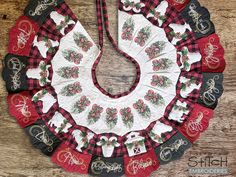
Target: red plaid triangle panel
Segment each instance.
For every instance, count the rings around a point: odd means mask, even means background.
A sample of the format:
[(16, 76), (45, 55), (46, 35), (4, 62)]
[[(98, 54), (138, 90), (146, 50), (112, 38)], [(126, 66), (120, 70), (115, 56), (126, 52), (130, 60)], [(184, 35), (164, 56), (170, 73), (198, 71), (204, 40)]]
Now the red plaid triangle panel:
[(70, 148), (66, 143), (62, 143), (56, 150), (51, 158), (52, 161), (63, 168), (64, 169), (69, 172), (77, 172), (83, 174), (87, 174), (88, 172), (89, 165), (92, 157), (92, 155), (87, 154), (83, 154), (76, 151)]
[(29, 56), (30, 50), (35, 36), (39, 29), (39, 25), (27, 17), (25, 16), (21, 16), (16, 22), (15, 26), (11, 29), (9, 35), (9, 39), (8, 52), (12, 54), (24, 56)]
[(205, 72), (219, 72), (219, 73), (224, 71), (226, 63), (224, 57), (224, 49), (220, 43), (220, 39), (218, 35), (217, 34), (213, 34), (209, 36), (198, 40), (198, 44), (202, 55), (202, 71)]
[(176, 8), (179, 12), (183, 10), (190, 1), (191, 0), (167, 0), (170, 4)]
[(10, 114), (16, 118), (20, 126), (24, 128), (25, 127), (30, 125), (36, 121), (39, 117), (38, 113), (37, 113), (33, 104), (31, 100), (32, 98), (29, 92), (28, 91), (24, 91), (16, 94), (11, 94), (7, 97), (9, 109)]
[(142, 177), (149, 176), (151, 173), (159, 168), (159, 161), (158, 161), (154, 151), (152, 148), (151, 150), (144, 154), (132, 157), (125, 156), (124, 159), (125, 169), (125, 173), (127, 177)]
[(206, 108), (198, 104), (195, 104), (193, 109), (188, 119), (179, 129), (191, 142), (193, 142), (197, 140), (202, 132), (203, 132), (208, 128), (210, 119), (213, 117), (213, 110)]

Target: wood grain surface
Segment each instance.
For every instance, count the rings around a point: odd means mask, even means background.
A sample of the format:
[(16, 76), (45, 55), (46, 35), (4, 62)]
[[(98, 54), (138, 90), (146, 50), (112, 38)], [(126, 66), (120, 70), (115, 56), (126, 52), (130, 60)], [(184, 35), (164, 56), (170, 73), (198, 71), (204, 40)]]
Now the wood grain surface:
[[(236, 0), (200, 0), (201, 3), (208, 8), (211, 13), (213, 21), (216, 27), (217, 32), (221, 38), (221, 42), (225, 48), (226, 52), (227, 69), (225, 71), (225, 76), (224, 85), (225, 91), (215, 112), (214, 118), (211, 122), (209, 128), (193, 146), (192, 148), (185, 153), (181, 160), (164, 165), (156, 172), (151, 175), (154, 177), (185, 177), (189, 176), (188, 171), (188, 158), (194, 155), (203, 158), (207, 155), (212, 155), (215, 157), (227, 156), (228, 160), (228, 166), (230, 173), (227, 177), (236, 177), (236, 29)], [(23, 131), (17, 124), (13, 117), (9, 116), (6, 101), (7, 94), (3, 80), (0, 77), (0, 172), (0, 177), (65, 177), (84, 176), (77, 174), (70, 174), (65, 172), (51, 162), (49, 158), (43, 155), (37, 150), (33, 148)], [(106, 43), (106, 51), (99, 65), (97, 72), (99, 83), (106, 89), (113, 93), (126, 90), (130, 87), (135, 77), (133, 65), (117, 54), (107, 40)], [(16, 19), (21, 15), (24, 8), (28, 0), (0, 0), (0, 55), (1, 61), (7, 51), (8, 37), (8, 31), (14, 24)], [(79, 18), (81, 23), (96, 42), (98, 38), (97, 33), (96, 24), (95, 5), (94, 0), (65, 0)], [(107, 0), (110, 17), (110, 23), (113, 36), (117, 36), (117, 16), (115, 0)], [(2, 66), (0, 63), (0, 70), (2, 70)], [(210, 175), (200, 175), (206, 177)]]

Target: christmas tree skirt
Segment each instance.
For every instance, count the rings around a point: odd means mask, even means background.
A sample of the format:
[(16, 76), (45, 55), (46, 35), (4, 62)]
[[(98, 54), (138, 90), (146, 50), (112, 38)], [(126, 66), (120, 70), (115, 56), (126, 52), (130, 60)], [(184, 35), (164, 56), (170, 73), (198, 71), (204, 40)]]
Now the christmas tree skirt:
[[(39, 149), (55, 163), (67, 171), (96, 176), (125, 176), (146, 177), (163, 165), (180, 158), (184, 153), (199, 137), (207, 128), (219, 99), (223, 92), (223, 72), (225, 68), (224, 51), (207, 9), (201, 6), (197, 0), (187, 0), (181, 1), (167, 0), (119, 0), (118, 9), (118, 44), (114, 41), (109, 31), (109, 24), (107, 12), (106, 0), (96, 0), (99, 38), (99, 45), (96, 44), (67, 5), (63, 0), (30, 0), (23, 15), (17, 19), (14, 27), (10, 30), (8, 52), (4, 59), (3, 77), (9, 94), (7, 99), (10, 114), (15, 117), (30, 139), (34, 147)], [(117, 52), (126, 57), (136, 67), (136, 78), (131, 88), (126, 92), (115, 94), (109, 93), (99, 85), (95, 72), (104, 50), (103, 44), (104, 30)]]

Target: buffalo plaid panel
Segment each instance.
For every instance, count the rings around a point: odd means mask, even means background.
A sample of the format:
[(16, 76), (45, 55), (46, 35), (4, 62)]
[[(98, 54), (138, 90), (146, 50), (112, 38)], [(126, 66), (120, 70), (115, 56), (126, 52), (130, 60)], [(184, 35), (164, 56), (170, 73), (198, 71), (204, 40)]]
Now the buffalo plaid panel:
[[(158, 120), (150, 124), (148, 128), (146, 129), (147, 135), (148, 133), (149, 134), (155, 125), (158, 121), (166, 125), (168, 125), (174, 128), (173, 129), (171, 132), (162, 133), (161, 137), (163, 141), (163, 143), (170, 139), (171, 137), (177, 133), (177, 130), (173, 124), (168, 120), (163, 117)], [(155, 148), (161, 145), (162, 144), (157, 143), (151, 139), (149, 135), (148, 136), (148, 138), (147, 136), (149, 142), (151, 143), (151, 147)]]
[[(69, 16), (71, 20), (72, 20), (76, 23), (77, 22), (77, 18), (69, 7), (66, 3), (62, 3), (60, 4), (54, 8), (54, 12), (55, 11), (60, 14), (64, 16)], [(49, 32), (49, 33), (56, 34), (60, 38), (64, 37), (63, 36), (57, 28), (57, 27), (54, 21), (50, 17), (49, 15), (43, 24), (42, 23), (42, 28), (43, 28)], [(65, 35), (71, 31), (74, 27), (76, 25), (69, 25), (65, 30)]]
[[(181, 78), (182, 76), (188, 78), (188, 79), (193, 78), (196, 80), (196, 83), (202, 85), (203, 80), (202, 75), (201, 73), (193, 72), (182, 72), (180, 75)], [(200, 90), (202, 89), (195, 89), (195, 91), (194, 89), (190, 95), (189, 95), (188, 99), (191, 100), (193, 101), (191, 102), (197, 102), (197, 101), (200, 96)], [(176, 86), (177, 90), (176, 88), (177, 92), (177, 96), (181, 97), (180, 92), (182, 86), (182, 82), (181, 84), (179, 80)]]
[[(47, 116), (46, 117), (52, 113), (56, 110), (58, 110), (59, 107), (58, 102), (54, 103), (53, 105), (46, 114), (42, 112), (43, 106), (43, 105), (42, 101), (37, 101), (39, 102), (33, 102), (38, 113), (41, 117)], [(47, 90), (56, 100), (58, 100), (57, 97), (57, 95), (53, 87), (49, 86), (48, 86), (43, 89)], [(31, 93), (32, 97), (39, 91), (43, 90), (42, 89), (40, 90), (32, 90)]]
[[(194, 43), (196, 40), (192, 32), (188, 30), (185, 32), (187, 35), (186, 39), (183, 39), (177, 42), (177, 44), (175, 46), (177, 49), (179, 45), (180, 46), (182, 47), (188, 45), (186, 44)], [(169, 41), (170, 43), (173, 39), (173, 35), (172, 37), (171, 32), (174, 30), (168, 26), (168, 27), (163, 28), (166, 34)]]
[[(191, 44), (189, 44), (183, 47), (179, 47), (177, 48), (177, 52), (181, 53), (181, 50), (185, 47), (187, 47), (189, 51), (190, 52), (194, 53), (196, 52), (200, 52), (198, 45), (199, 44), (193, 43)], [(194, 72), (201, 73), (202, 71), (202, 60), (197, 62), (196, 62), (191, 65), (190, 72)], [(177, 63), (180, 67), (182, 65), (181, 61), (180, 58), (181, 60), (181, 55), (179, 54), (177, 54)]]
[(180, 97), (176, 95), (176, 96), (166, 108), (164, 116), (165, 120), (166, 119), (172, 123), (173, 127), (177, 127), (182, 125), (184, 123), (180, 123), (176, 121), (170, 120), (168, 119), (169, 115), (172, 110), (174, 106), (178, 100), (182, 102), (186, 102), (187, 104), (187, 108), (189, 112), (186, 116), (185, 113), (183, 117), (185, 121), (186, 120), (187, 120), (190, 114), (193, 109), (196, 102), (197, 101), (193, 101), (189, 99), (185, 99)]

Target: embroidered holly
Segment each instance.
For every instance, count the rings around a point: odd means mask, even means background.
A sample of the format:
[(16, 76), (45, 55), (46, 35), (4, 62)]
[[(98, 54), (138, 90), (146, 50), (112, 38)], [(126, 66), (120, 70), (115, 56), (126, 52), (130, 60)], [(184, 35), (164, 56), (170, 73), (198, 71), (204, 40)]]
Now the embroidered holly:
[(141, 115), (145, 118), (150, 118), (151, 114), (150, 108), (146, 105), (142, 99), (140, 99), (135, 103), (133, 105), (134, 109), (136, 109), (140, 115)]
[(49, 92), (45, 89), (43, 89), (43, 90), (39, 92), (35, 95), (34, 95), (32, 99), (34, 102), (38, 102), (41, 98), (44, 98), (42, 97), (48, 93)]
[(90, 41), (88, 39), (85, 35), (81, 33), (75, 32), (73, 36), (74, 40), (78, 47), (82, 48), (83, 51), (86, 52), (93, 46), (93, 43)]
[(90, 105), (90, 101), (89, 100), (86, 96), (83, 96), (73, 105), (72, 110), (73, 113), (79, 113), (83, 112), (86, 108), (87, 107)]
[(182, 83), (181, 88), (181, 90), (186, 91), (186, 89), (190, 87), (191, 85), (196, 83), (197, 81), (195, 77), (191, 77), (190, 80), (184, 83)]
[(153, 9), (150, 11), (150, 15), (151, 13), (155, 19), (158, 19), (162, 21), (163, 22), (167, 21), (166, 20), (166, 16), (164, 15), (160, 15), (162, 14), (155, 9)]
[(80, 64), (81, 61), (83, 57), (84, 56), (80, 53), (76, 53), (78, 52), (68, 49), (70, 50), (63, 50), (62, 53), (63, 57), (70, 62), (72, 62), (76, 64)]
[(43, 37), (42, 40), (43, 41), (45, 42), (45, 46), (49, 49), (48, 50), (47, 52), (51, 53), (55, 53), (56, 52), (55, 48), (54, 48), (52, 43), (51, 40), (50, 41), (47, 37)]
[(189, 52), (187, 48), (185, 48), (181, 50), (182, 58), (182, 65), (183, 65), (185, 70), (188, 70), (190, 66), (188, 54)]
[(145, 144), (145, 139), (142, 139), (142, 140), (131, 142), (133, 143), (126, 143), (126, 147), (130, 150), (140, 147), (144, 146)]
[(163, 59), (155, 60), (152, 61), (153, 65), (153, 70), (156, 71), (162, 70), (166, 70), (172, 67), (173, 63), (170, 59), (164, 58)]
[(153, 104), (156, 105), (164, 105), (165, 103), (164, 99), (160, 94), (156, 93), (152, 90), (148, 90), (148, 91), (145, 96), (145, 98), (144, 96), (145, 100), (149, 101)]
[(185, 106), (175, 104), (173, 107), (174, 110), (176, 111), (187, 112), (188, 110), (189, 109)]
[(135, 25), (134, 21), (130, 16), (130, 18), (126, 20), (122, 28), (122, 33), (121, 37), (123, 40), (127, 40), (131, 41), (133, 38), (134, 27)]
[(132, 9), (134, 12), (138, 13), (142, 10), (140, 9), (145, 6), (145, 4), (140, 2), (140, 0), (121, 0), (121, 1), (124, 5), (124, 7), (123, 7), (125, 11), (128, 11)]
[(186, 40), (187, 38), (187, 34), (185, 33), (181, 34), (180, 32), (174, 32), (173, 29), (170, 33), (171, 36), (177, 39), (179, 39)]
[(64, 22), (63, 20), (59, 23), (61, 24), (56, 27), (57, 30), (61, 30), (66, 27), (71, 19), (70, 16), (66, 15), (68, 16), (65, 16)]
[(172, 86), (172, 82), (168, 77), (164, 76), (153, 75), (151, 83), (152, 86), (158, 86), (156, 87), (166, 88), (170, 86), (171, 84)]
[(125, 126), (130, 129), (133, 125), (134, 121), (134, 117), (131, 111), (131, 108), (129, 107), (125, 108), (124, 108), (120, 110), (120, 113), (122, 117), (122, 120)]
[(158, 41), (154, 43), (151, 45), (152, 46), (146, 48), (145, 51), (151, 60), (152, 59), (157, 58), (164, 49), (165, 45), (165, 42), (163, 41)]
[(135, 43), (136, 43), (142, 47), (143, 47), (149, 38), (150, 38), (151, 34), (151, 27), (149, 26), (142, 28), (138, 33), (137, 37), (134, 39)]
[(58, 129), (58, 133), (61, 133), (66, 126), (67, 126), (68, 120), (66, 119), (64, 119), (62, 124), (61, 125)]
[(41, 61), (39, 65), (41, 71), (40, 72), (40, 77), (39, 81), (41, 86), (42, 86), (46, 85), (47, 81), (48, 73), (48, 69), (47, 64), (43, 61)]
[(103, 113), (103, 108), (100, 106), (96, 104), (95, 103), (92, 107), (92, 110), (89, 112), (87, 120), (88, 120), (88, 124), (93, 124), (97, 122), (100, 118), (102, 111)]
[(74, 82), (76, 83), (70, 84), (66, 86), (61, 89), (60, 94), (64, 96), (73, 96), (78, 93), (81, 93), (82, 91), (82, 90), (81, 86), (79, 82)]
[(60, 67), (62, 68), (58, 68), (60, 69), (56, 71), (57, 74), (62, 77), (67, 79), (74, 78), (78, 78), (79, 74), (79, 67)]
[(111, 129), (114, 128), (117, 123), (118, 116), (117, 115), (118, 112), (117, 109), (113, 108), (107, 108), (106, 111), (106, 122), (107, 126)]
[(152, 131), (150, 131), (149, 136), (155, 141), (159, 143), (163, 143), (163, 138), (160, 136), (156, 134)]
[(88, 133), (84, 132), (80, 132), (82, 133), (80, 135), (82, 139), (81, 140), (83, 144), (83, 147), (86, 148), (87, 148), (89, 144), (89, 140)]

